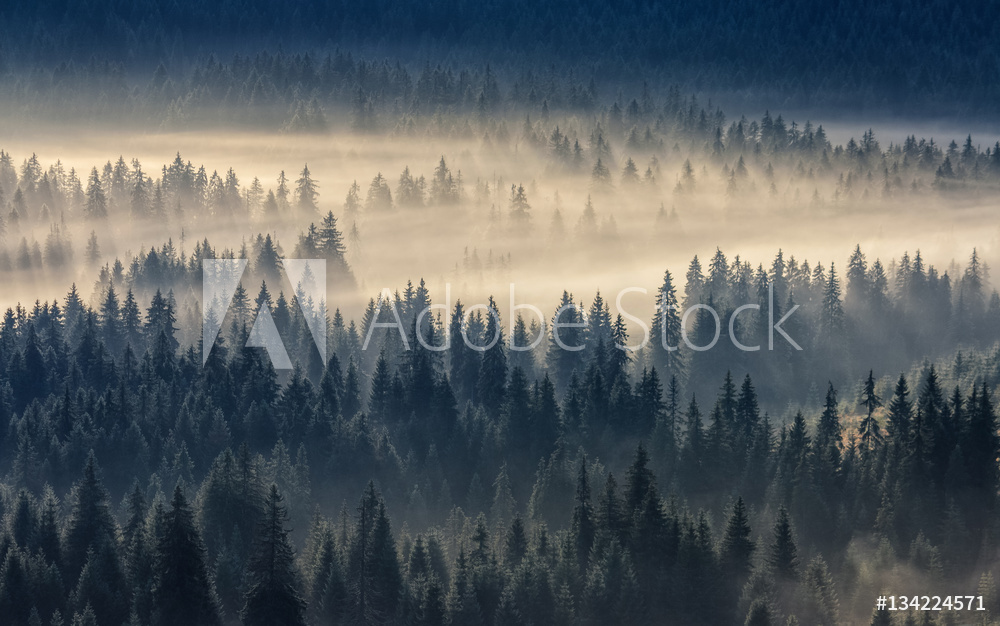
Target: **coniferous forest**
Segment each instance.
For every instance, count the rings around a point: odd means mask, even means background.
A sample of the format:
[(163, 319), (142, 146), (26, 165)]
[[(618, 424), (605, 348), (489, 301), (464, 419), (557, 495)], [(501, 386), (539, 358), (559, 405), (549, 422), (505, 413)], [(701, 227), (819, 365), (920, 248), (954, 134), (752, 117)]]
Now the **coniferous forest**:
[(979, 2), (703, 3), (439, 3), (92, 2), (14, 2), (0, 8), (0, 622), (12, 626), (198, 626), (481, 625), (994, 626), (1000, 622), (1000, 296), (990, 270), (1000, 262), (997, 5)]

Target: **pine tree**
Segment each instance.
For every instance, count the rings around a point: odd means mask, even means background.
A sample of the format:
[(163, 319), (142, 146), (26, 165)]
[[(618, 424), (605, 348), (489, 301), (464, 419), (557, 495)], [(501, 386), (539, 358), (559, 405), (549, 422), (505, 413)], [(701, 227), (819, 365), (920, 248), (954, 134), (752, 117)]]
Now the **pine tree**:
[(316, 202), (319, 194), (317, 190), (318, 186), (312, 178), (307, 164), (300, 173), (300, 177), (296, 182), (296, 192), (297, 208), (301, 216), (313, 216), (318, 210)]
[(117, 295), (113, 283), (108, 286), (104, 301), (101, 306), (100, 315), (103, 337), (106, 345), (112, 354), (117, 355), (122, 347), (123, 336), (122, 327), (121, 312)]
[(892, 618), (892, 614), (886, 607), (881, 609), (877, 609), (873, 612), (870, 626), (892, 626), (893, 621)]
[(30, 607), (28, 601), (31, 596), (31, 582), (25, 566), (26, 554), (20, 549), (8, 546), (0, 572), (0, 609), (3, 613), (4, 619), (19, 626), (27, 625), (30, 614)]
[(611, 187), (611, 173), (607, 166), (603, 163), (601, 158), (599, 157), (594, 165), (591, 176), (593, 183), (596, 188)]
[(576, 489), (576, 504), (573, 511), (572, 523), (570, 532), (574, 543), (577, 565), (581, 571), (586, 571), (589, 555), (595, 537), (596, 529), (585, 457), (581, 459)]
[(369, 611), (367, 615), (368, 620), (384, 623), (394, 621), (403, 589), (403, 582), (396, 547), (384, 502), (380, 502), (378, 507), (371, 539), (372, 566), (371, 591), (369, 598)]
[(76, 581), (88, 559), (88, 552), (99, 550), (104, 544), (116, 545), (116, 527), (109, 508), (107, 492), (98, 478), (98, 470), (95, 456), (91, 453), (87, 461), (83, 479), (76, 485), (75, 489), (73, 509), (67, 526), (65, 546), (66, 553), (64, 579), (71, 581)]
[(640, 443), (636, 449), (633, 460), (627, 474), (627, 481), (625, 505), (625, 515), (628, 520), (641, 509), (650, 490), (655, 490), (655, 478), (648, 466), (649, 458), (644, 446)]
[(370, 416), (376, 420), (388, 420), (389, 416), (389, 410), (392, 398), (392, 379), (384, 348), (380, 352), (372, 376), (368, 407)]
[(122, 333), (124, 338), (125, 344), (130, 346), (134, 349), (139, 349), (142, 329), (141, 313), (135, 299), (132, 289), (130, 288), (127, 292), (126, 298), (121, 309)]
[(790, 520), (786, 508), (780, 507), (778, 517), (773, 529), (773, 540), (768, 557), (768, 562), (774, 573), (775, 578), (780, 581), (787, 580), (795, 580), (797, 576), (798, 561), (797, 556), (797, 550), (792, 533)]
[(528, 202), (526, 193), (523, 186), (518, 185), (516, 187), (512, 185), (511, 189), (510, 206), (510, 218), (514, 228), (522, 231), (527, 228), (530, 223), (530, 213), (531, 207)]
[(1000, 437), (997, 433), (997, 418), (992, 399), (985, 382), (978, 391), (974, 391), (968, 403), (968, 422), (961, 446), (963, 452), (966, 471), (971, 478), (971, 484), (980, 493), (978, 497), (985, 498), (986, 510), (990, 510), (995, 498), (997, 486), (1000, 481), (996, 460), (1000, 454)]
[(841, 435), (842, 428), (840, 423), (837, 405), (836, 393), (831, 382), (828, 387), (824, 404), (824, 408), (819, 420), (814, 441), (814, 466), (822, 480), (829, 482), (840, 469), (841, 459), (841, 453), (843, 446)]
[(663, 375), (665, 380), (667, 376), (678, 376), (683, 378), (685, 371), (685, 362), (679, 350), (681, 342), (681, 313), (678, 300), (671, 273), (668, 269), (664, 275), (663, 283), (657, 293), (655, 305), (656, 315), (652, 323), (650, 337), (653, 354), (653, 364)]
[(342, 267), (346, 266), (345, 254), (346, 250), (343, 240), (343, 236), (337, 225), (337, 220), (332, 211), (324, 216), (317, 231), (317, 246), (319, 251), (323, 254), (324, 258), (338, 266)]
[(749, 374), (747, 374), (741, 386), (739, 394), (736, 400), (735, 411), (735, 427), (736, 433), (735, 448), (741, 456), (748, 450), (753, 441), (754, 433), (760, 424), (760, 411), (756, 392)]
[(292, 626), (305, 626), (305, 602), (301, 596), (297, 572), (295, 568), (293, 551), (288, 539), (288, 532), (284, 526), (288, 516), (276, 485), (272, 485), (265, 504), (265, 513), (256, 534), (253, 553), (248, 564), (250, 582), (241, 616), (246, 626), (270, 626), (276, 624)]
[(479, 376), (476, 385), (478, 399), (491, 417), (498, 417), (505, 398), (507, 373), (507, 358), (505, 341), (498, 308), (491, 296), (488, 303), (488, 311), (486, 328), (483, 335), (481, 346), (485, 348), (479, 370)]
[(848, 262), (847, 283), (844, 303), (848, 310), (858, 313), (863, 312), (862, 305), (869, 300), (869, 285), (867, 284), (868, 272), (864, 254), (861, 252), (860, 245), (857, 245)]
[(102, 186), (99, 174), (96, 167), (92, 169), (87, 190), (86, 216), (92, 220), (102, 220), (108, 218), (108, 204)]
[(705, 288), (705, 279), (702, 272), (702, 267), (697, 255), (695, 255), (690, 263), (687, 271), (685, 275), (685, 295), (683, 303), (683, 307), (685, 310), (700, 302), (705, 294), (703, 293)]
[(194, 516), (179, 484), (174, 491), (170, 510), (164, 513), (154, 559), (155, 569), (152, 599), (151, 626), (173, 626), (180, 624), (195, 626), (221, 626), (217, 601), (205, 562), (204, 548), (195, 525)]
[(893, 397), (888, 408), (887, 435), (889, 443), (894, 455), (899, 455), (909, 440), (912, 418), (912, 405), (909, 399), (909, 389), (905, 376), (901, 374), (896, 384)]
[[(562, 390), (566, 388), (576, 369), (578, 374), (582, 373), (583, 367), (582, 356), (585, 338), (583, 331), (585, 324), (582, 307), (573, 301), (573, 296), (568, 292), (564, 291), (558, 307), (552, 321), (552, 339), (547, 356), (549, 366), (552, 370), (557, 389)], [(557, 330), (555, 323), (560, 325)]]
[(508, 568), (513, 569), (520, 565), (526, 555), (528, 546), (528, 541), (524, 525), (520, 515), (515, 515), (514, 519), (506, 535), (504, 547), (504, 563)]
[(743, 498), (739, 497), (733, 507), (732, 513), (729, 518), (722, 543), (720, 554), (721, 563), (730, 576), (741, 584), (749, 575), (752, 569), (751, 559), (756, 546), (750, 537), (751, 531), (749, 520)]
[(926, 430), (924, 437), (928, 444), (928, 461), (936, 481), (940, 486), (948, 467), (948, 459), (958, 441), (958, 433), (942, 391), (936, 369), (932, 363), (925, 376), (918, 400), (918, 411), (922, 417), (922, 424)]
[(623, 186), (634, 185), (639, 182), (638, 169), (635, 163), (631, 157), (628, 157), (622, 171), (621, 178), (621, 182)]
[(70, 597), (70, 605), (82, 612), (89, 606), (93, 611), (98, 623), (121, 624), (128, 618), (130, 595), (120, 564), (115, 543), (103, 543), (95, 550), (89, 552), (87, 562)]
[(57, 502), (55, 497), (50, 491), (44, 498), (38, 527), (36, 543), (46, 562), (61, 570), (63, 566), (63, 552), (61, 540), (59, 533), (57, 509)]
[(703, 480), (701, 469), (703, 463), (704, 443), (705, 436), (700, 408), (693, 394), (686, 416), (687, 425), (684, 445), (682, 451), (682, 457), (681, 476), (688, 487), (695, 488), (700, 487)]
[(490, 516), (495, 526), (502, 528), (513, 518), (516, 507), (516, 503), (512, 495), (510, 481), (506, 463), (501, 468), (494, 482), (494, 497), (490, 512)]
[(861, 422), (859, 428), (862, 446), (865, 454), (869, 454), (880, 446), (883, 440), (880, 426), (873, 416), (875, 410), (882, 405), (882, 401), (875, 391), (875, 382), (872, 369), (869, 374), (863, 385), (860, 404), (867, 410), (867, 415)]
[(263, 281), (271, 281), (272, 284), (278, 284), (279, 276), (280, 254), (276, 244), (269, 233), (262, 239), (258, 237), (259, 247), (259, 251), (254, 266), (256, 272)]
[(448, 601), (448, 606), (451, 623), (457, 626), (474, 626), (480, 624), (482, 620), (473, 582), (471, 568), (465, 553), (465, 549), (463, 545), (459, 550), (455, 565), (451, 591)]
[(826, 341), (831, 343), (840, 341), (842, 337), (840, 335), (844, 328), (844, 314), (841, 300), (840, 283), (835, 271), (834, 263), (831, 262), (830, 269), (823, 293), (821, 312), (821, 327)]
[(289, 195), (288, 184), (288, 180), (285, 173), (282, 169), (277, 180), (278, 184), (276, 195), (278, 213), (285, 213), (289, 208), (290, 204), (288, 199)]
[(388, 183), (380, 171), (373, 179), (369, 187), (365, 203), (365, 211), (387, 211), (392, 209), (393, 205), (392, 195)]
[(771, 626), (773, 623), (771, 610), (767, 602), (760, 599), (755, 599), (751, 605), (744, 624), (746, 626)]
[(393, 619), (398, 605), (402, 582), (396, 551), (384, 505), (375, 489), (374, 483), (369, 483), (358, 507), (355, 529), (348, 554), (348, 574), (349, 588), (352, 601), (352, 619), (359, 622), (384, 623)]
[(125, 559), (126, 573), (132, 586), (145, 583), (144, 571), (149, 567), (149, 559), (146, 529), (146, 508), (145, 499), (137, 480), (127, 499), (127, 505), (128, 515), (125, 526), (122, 530), (122, 541)]
[(158, 288), (146, 312), (146, 320), (144, 328), (144, 333), (148, 340), (155, 343), (161, 334), (163, 335), (171, 355), (179, 347), (179, 343), (175, 336), (177, 329), (175, 325), (177, 320), (171, 296), (165, 297)]
[(325, 560), (329, 567), (320, 567), (318, 571), (319, 577), (314, 581), (313, 604), (312, 609), (327, 623), (337, 624), (345, 621), (349, 615), (350, 605), (350, 598), (347, 581), (345, 579), (340, 555), (333, 552), (332, 540), (328, 549), (328, 555)]
[(805, 623), (821, 626), (833, 626), (838, 623), (838, 616), (839, 602), (832, 578), (822, 557), (817, 556), (808, 564), (804, 576), (804, 602), (803, 619)]

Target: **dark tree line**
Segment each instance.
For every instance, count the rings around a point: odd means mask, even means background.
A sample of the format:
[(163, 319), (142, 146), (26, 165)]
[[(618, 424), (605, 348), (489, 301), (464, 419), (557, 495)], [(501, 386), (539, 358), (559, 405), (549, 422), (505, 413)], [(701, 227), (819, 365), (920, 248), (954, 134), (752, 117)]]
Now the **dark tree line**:
[[(360, 349), (373, 322), (394, 319), (385, 303), (372, 302), (360, 323), (330, 316), (330, 359), (323, 364), (311, 343), (306, 316), (329, 314), (298, 305), (298, 293), (272, 299), (265, 276), (276, 268), (265, 244), (252, 259), (248, 284), (262, 284), (256, 299), (241, 285), (204, 368), (199, 348), (178, 333), (176, 299), (159, 291), (141, 307), (124, 273), (109, 280), (97, 309), (84, 304), (74, 289), (63, 302), (9, 310), (0, 329), (0, 416), (7, 425), (0, 440), (5, 478), (0, 505), (5, 517), (0, 598), (17, 624), (60, 617), (99, 624), (248, 623), (509, 623), (655, 623), (658, 615), (677, 614), (687, 623), (781, 623), (792, 614), (802, 623), (835, 623), (871, 608), (871, 586), (900, 563), (928, 585), (980, 579), (990, 599), (998, 446), (994, 395), (998, 381), (996, 304), (986, 303), (987, 276), (976, 253), (955, 286), (909, 255), (894, 263), (892, 285), (855, 250), (844, 297), (835, 271), (809, 271), (780, 255), (767, 271), (715, 254), (706, 272), (693, 261), (682, 298), (667, 275), (658, 304), (711, 302), (723, 311), (769, 290), (811, 303), (793, 336), (810, 342), (808, 351), (775, 353), (757, 363), (706, 353), (618, 350), (630, 333), (599, 296), (591, 306), (563, 310), (588, 323), (561, 338), (584, 351), (517, 352), (541, 329), (516, 319), (510, 334), (496, 309), (464, 317), (458, 303), (449, 330), (492, 348), (479, 352), (456, 340), (443, 354), (418, 348), (418, 334), (432, 347), (446, 337), (443, 322), (416, 315), (432, 301), (423, 281), (393, 297), (403, 329), (378, 329), (368, 350)], [(898, 378), (857, 377), (858, 364), (873, 360), (862, 312), (880, 305), (885, 324), (916, 333), (935, 333), (909, 312), (941, 310), (950, 330), (920, 340), (950, 362), (905, 371), (919, 354), (891, 355)], [(245, 346), (253, 316), (267, 305), (284, 339), (302, 355), (296, 369), (279, 377), (264, 352)], [(192, 289), (201, 263), (166, 255), (168, 274)], [(652, 325), (674, 344), (680, 321), (667, 315)], [(738, 335), (747, 343), (762, 335), (752, 314)], [(135, 278), (158, 264), (147, 256), (135, 264)], [(700, 344), (704, 319), (695, 319), (689, 333)], [(342, 507), (365, 489), (357, 510)], [(205, 241), (197, 259), (216, 255)], [(637, 450), (627, 467), (621, 449)], [(558, 308), (576, 301), (567, 292)]]
[[(317, 89), (327, 67), (323, 52), (337, 46), (336, 58), (351, 60), (346, 51), (372, 52), (433, 64), (457, 58), (467, 63), (501, 62), (503, 72), (516, 76), (543, 75), (533, 67), (552, 66), (552, 73), (585, 72), (639, 83), (643, 78), (660, 84), (666, 76), (700, 88), (808, 105), (908, 113), (988, 113), (996, 95), (997, 57), (990, 52), (998, 17), (995, 5), (980, 2), (926, 3), (916, 8), (887, 0), (800, 8), (769, 1), (748, 6), (716, 1), (698, 6), (625, 4), (610, 10), (597, 2), (547, 4), (544, 10), (528, 2), (510, 0), (485, 6), (445, 3), (417, 7), (406, 3), (383, 1), (366, 8), (346, 1), (288, 7), (250, 0), (223, 4), (116, 2), (91, 7), (65, 3), (14, 3), (9, 7), (0, 37), (4, 51), (2, 70), (13, 87), (37, 81), (39, 89), (57, 93), (66, 82), (85, 82), (87, 75), (118, 91), (127, 91), (127, 75), (144, 71), (158, 89), (184, 71), (200, 74), (217, 62), (201, 56), (241, 54), (240, 64), (258, 63), (259, 94), (266, 96), (271, 85), (300, 84), (303, 95)], [(297, 55), (276, 63), (268, 50), (288, 50)], [(39, 78), (31, 68), (57, 68)]]

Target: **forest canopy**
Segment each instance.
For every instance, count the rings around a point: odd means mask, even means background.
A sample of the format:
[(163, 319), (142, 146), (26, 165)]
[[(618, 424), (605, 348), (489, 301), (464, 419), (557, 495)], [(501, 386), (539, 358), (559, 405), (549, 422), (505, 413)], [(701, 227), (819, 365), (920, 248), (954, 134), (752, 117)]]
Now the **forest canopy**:
[(1000, 625), (1000, 299), (996, 279), (1000, 180), (998, 4), (986, 2), (591, 2), (209, 2), (13, 0), (0, 7), (0, 623), (12, 626), (435, 626), (582, 625), (907, 626)]

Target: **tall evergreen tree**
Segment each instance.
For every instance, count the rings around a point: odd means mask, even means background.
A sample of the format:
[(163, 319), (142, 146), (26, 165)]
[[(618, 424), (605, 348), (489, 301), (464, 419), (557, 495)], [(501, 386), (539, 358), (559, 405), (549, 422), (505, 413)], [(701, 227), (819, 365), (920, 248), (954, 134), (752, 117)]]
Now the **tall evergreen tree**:
[(476, 385), (478, 400), (484, 407), (489, 415), (495, 418), (499, 415), (506, 393), (507, 367), (507, 358), (505, 341), (498, 308), (492, 297), (489, 297), (487, 323), (480, 346), (484, 348), (479, 370), (479, 376)]
[(105, 544), (116, 546), (116, 526), (110, 511), (108, 501), (108, 494), (98, 477), (98, 469), (95, 456), (91, 453), (87, 460), (83, 478), (75, 487), (73, 508), (66, 531), (65, 550), (65, 567), (64, 578), (69, 581), (76, 581), (88, 559), (88, 553), (97, 551)]
[(86, 216), (92, 220), (102, 220), (108, 218), (108, 203), (103, 190), (99, 174), (96, 167), (92, 169), (87, 189)]
[(863, 384), (860, 403), (867, 413), (859, 425), (859, 430), (862, 448), (866, 455), (880, 446), (883, 440), (880, 426), (874, 416), (874, 411), (882, 405), (882, 399), (876, 394), (873, 370), (870, 370), (869, 374)]
[(589, 556), (596, 532), (596, 528), (585, 456), (580, 462), (576, 490), (576, 503), (573, 513), (571, 529), (571, 535), (573, 539), (577, 564), (581, 571), (585, 571), (587, 566)]
[(748, 514), (742, 497), (739, 497), (734, 505), (726, 527), (720, 552), (720, 562), (731, 577), (741, 582), (746, 580), (752, 569), (752, 556), (755, 549), (754, 541), (750, 538), (751, 531)]
[(155, 553), (155, 575), (152, 594), (151, 626), (174, 626), (178, 624), (189, 624), (193, 626), (221, 626), (221, 621), (217, 601), (205, 561), (205, 552), (195, 524), (194, 516), (179, 484), (175, 489), (169, 511), (165, 512), (161, 525)]
[(297, 572), (295, 568), (293, 551), (285, 527), (288, 515), (276, 485), (272, 485), (265, 504), (265, 511), (255, 538), (254, 551), (248, 564), (249, 586), (241, 615), (245, 625), (270, 626), (276, 624), (286, 624), (290, 626), (305, 626), (305, 602), (301, 596)]
[(318, 210), (316, 202), (319, 195), (317, 190), (318, 186), (312, 178), (307, 164), (300, 173), (300, 177), (296, 182), (296, 199), (297, 203), (296, 207), (300, 215), (305, 216), (313, 216)]
[(796, 579), (798, 572), (797, 548), (793, 537), (790, 520), (786, 508), (780, 507), (778, 517), (773, 529), (773, 539), (768, 557), (768, 563), (772, 569), (776, 579), (780, 581), (788, 581)]

